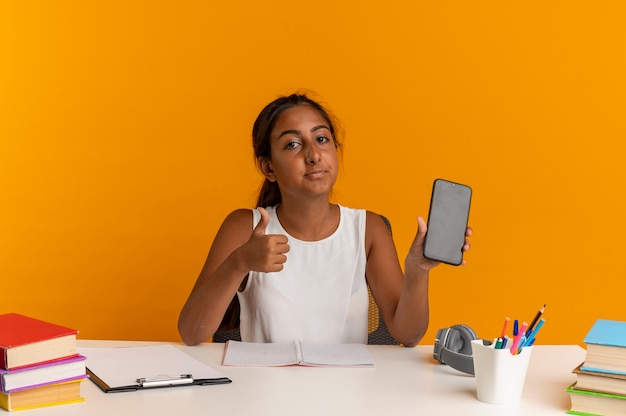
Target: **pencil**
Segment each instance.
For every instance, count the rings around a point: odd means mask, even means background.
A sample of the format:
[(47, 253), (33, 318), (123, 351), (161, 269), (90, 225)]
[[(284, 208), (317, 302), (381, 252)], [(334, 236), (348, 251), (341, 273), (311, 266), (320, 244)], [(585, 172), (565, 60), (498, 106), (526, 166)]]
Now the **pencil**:
[(528, 327), (528, 332), (529, 332), (533, 329), (537, 322), (539, 318), (540, 318), (544, 311), (546, 306), (546, 304), (544, 304), (538, 311)]

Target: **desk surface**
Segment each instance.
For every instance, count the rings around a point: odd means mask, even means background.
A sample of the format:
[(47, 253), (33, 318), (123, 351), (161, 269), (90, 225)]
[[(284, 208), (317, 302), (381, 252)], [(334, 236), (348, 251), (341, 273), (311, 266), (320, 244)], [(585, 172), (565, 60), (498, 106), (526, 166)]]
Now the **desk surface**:
[[(437, 364), (432, 358), (432, 346), (420, 346), (413, 348), (394, 346), (369, 346), (376, 368), (322, 368), (300, 367), (261, 368), (225, 367), (220, 365), (224, 344), (206, 344), (190, 347), (174, 343), (176, 347), (224, 373), (234, 381), (229, 385), (191, 386), (109, 394), (102, 393), (89, 379), (82, 384), (81, 392), (86, 402), (30, 410), (20, 411), (20, 415), (60, 416), (193, 415), (227, 414), (244, 415), (384, 415), (408, 411), (412, 414), (521, 415), (563, 415), (570, 406), (569, 398), (564, 389), (576, 380), (571, 370), (585, 359), (585, 350), (578, 346), (534, 346), (521, 403), (513, 405), (491, 405), (476, 400), (474, 378), (444, 365)], [(79, 347), (104, 347), (154, 345), (158, 343), (118, 341), (94, 341), (80, 340)]]

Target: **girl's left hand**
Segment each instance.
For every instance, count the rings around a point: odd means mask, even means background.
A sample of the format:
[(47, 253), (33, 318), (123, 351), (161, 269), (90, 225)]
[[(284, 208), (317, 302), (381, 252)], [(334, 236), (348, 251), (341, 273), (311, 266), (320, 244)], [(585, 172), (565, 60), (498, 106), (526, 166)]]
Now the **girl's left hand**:
[[(421, 217), (417, 217), (418, 227), (417, 233), (409, 251), (406, 261), (408, 266), (409, 263), (425, 271), (429, 270), (440, 264), (439, 262), (428, 259), (423, 256), (423, 248), (427, 227), (426, 221)], [(471, 236), (473, 232), (472, 228), (468, 226), (465, 233), (465, 242), (462, 249), (466, 253), (471, 247), (470, 243), (467, 238)], [(467, 261), (463, 260), (461, 265), (465, 265)]]

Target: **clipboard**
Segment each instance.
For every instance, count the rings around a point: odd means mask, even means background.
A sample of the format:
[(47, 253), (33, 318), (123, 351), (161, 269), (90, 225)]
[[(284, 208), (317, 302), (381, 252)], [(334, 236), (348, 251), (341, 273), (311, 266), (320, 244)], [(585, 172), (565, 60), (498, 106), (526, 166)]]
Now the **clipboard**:
[(86, 365), (89, 378), (105, 393), (125, 392), (156, 388), (177, 387), (196, 385), (200, 386), (231, 383), (230, 379), (220, 372), (185, 353), (172, 345), (163, 345), (140, 347), (89, 348), (78, 348), (81, 354), (87, 357)]

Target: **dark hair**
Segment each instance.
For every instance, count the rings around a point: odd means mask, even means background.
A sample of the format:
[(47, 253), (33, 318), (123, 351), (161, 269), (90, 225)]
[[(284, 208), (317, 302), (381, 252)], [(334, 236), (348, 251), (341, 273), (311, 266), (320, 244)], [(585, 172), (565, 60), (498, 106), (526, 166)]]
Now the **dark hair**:
[[(340, 124), (324, 106), (303, 94), (296, 93), (286, 96), (281, 96), (265, 106), (258, 116), (254, 123), (252, 133), (252, 142), (255, 158), (264, 157), (271, 160), (271, 145), (270, 140), (272, 131), (279, 117), (288, 109), (302, 105), (311, 105), (326, 120), (336, 147), (339, 152), (342, 148)], [(260, 190), (256, 206), (261, 207), (275, 206), (282, 202), (281, 194), (277, 183), (265, 179)], [(240, 327), (239, 315), (240, 311), (240, 305), (236, 294), (228, 308), (220, 325), (219, 330), (232, 330)]]
[[(287, 96), (282, 96), (269, 103), (260, 113), (254, 123), (252, 133), (252, 142), (255, 158), (264, 157), (271, 160), (271, 152), (270, 139), (272, 131), (278, 119), (285, 110), (302, 105), (311, 105), (325, 119), (329, 126), (330, 131), (336, 147), (340, 152), (342, 147), (340, 138), (341, 134), (338, 122), (324, 106), (310, 98), (307, 95), (295, 93)], [(265, 207), (277, 205), (281, 203), (282, 199), (277, 183), (265, 179), (260, 190), (256, 206)]]

